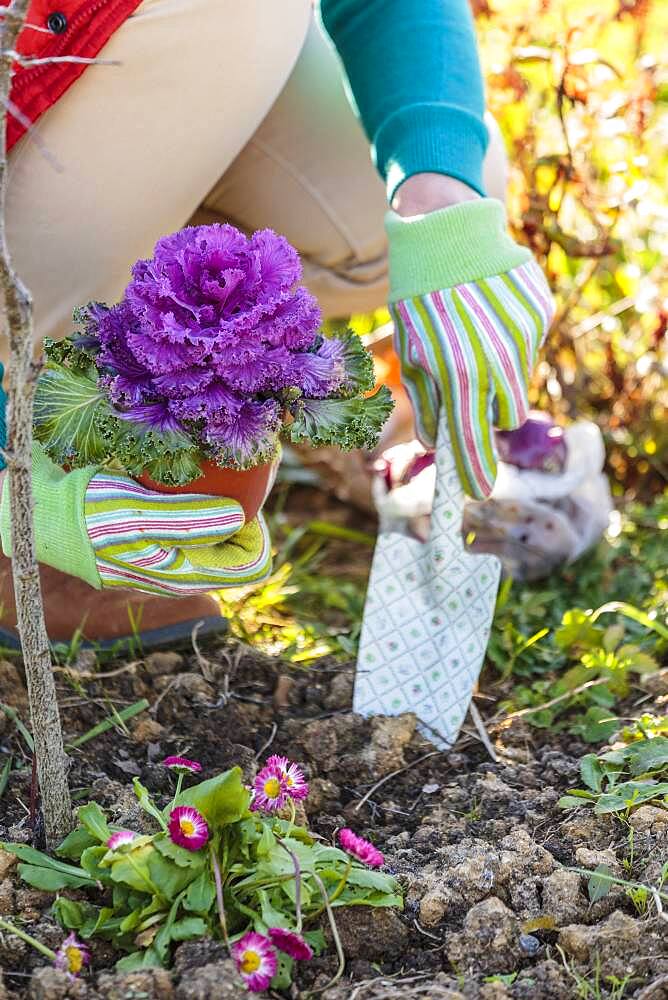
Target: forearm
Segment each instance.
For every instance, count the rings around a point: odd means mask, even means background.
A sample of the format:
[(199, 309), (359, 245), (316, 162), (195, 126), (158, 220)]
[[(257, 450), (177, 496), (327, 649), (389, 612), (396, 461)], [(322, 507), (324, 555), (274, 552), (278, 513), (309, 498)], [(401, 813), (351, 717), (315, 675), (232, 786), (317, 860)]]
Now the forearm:
[(458, 179), (476, 192), (483, 193), (481, 169), (488, 136), (483, 120), (484, 96), (474, 28), (467, 0), (320, 0), (322, 20), (342, 60), (357, 109), (371, 143), (376, 166), (386, 181), (389, 201), (407, 178), (426, 173), (446, 175)]

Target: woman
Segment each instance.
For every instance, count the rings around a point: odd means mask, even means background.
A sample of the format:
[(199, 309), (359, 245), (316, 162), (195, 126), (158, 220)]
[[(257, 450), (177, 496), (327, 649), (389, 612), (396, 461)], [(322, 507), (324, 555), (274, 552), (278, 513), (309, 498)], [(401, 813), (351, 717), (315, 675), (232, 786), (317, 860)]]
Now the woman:
[[(463, 0), (321, 0), (320, 16), (341, 63), (368, 142), (342, 100), (338, 64), (319, 37), (308, 0), (234, 3), (229, 0), (121, 0), (49, 3), (34, 0), (18, 47), (27, 65), (17, 70), (12, 97), (19, 110), (10, 129), (8, 233), (17, 268), (34, 295), (37, 336), (65, 336), (73, 305), (93, 299), (115, 301), (123, 290), (131, 261), (149, 254), (156, 239), (189, 221), (230, 221), (248, 230), (269, 226), (285, 234), (303, 254), (306, 281), (329, 316), (376, 308), (388, 297), (393, 304), (404, 377), (422, 440), (432, 445), (439, 406), (446, 406), (461, 478), (471, 496), (488, 496), (496, 471), (491, 429), (493, 410), (500, 427), (516, 426), (526, 418), (526, 382), (550, 314), (547, 290), (530, 254), (507, 237), (502, 205), (485, 196), (482, 168), (488, 141), (482, 82), (471, 15)], [(224, 626), (205, 590), (218, 586), (228, 553), (223, 540), (212, 566), (203, 565), (192, 596), (173, 601), (113, 589), (102, 595), (81, 581), (80, 560), (95, 561), (81, 513), (85, 496), (72, 489), (72, 517), (80, 519), (64, 554), (50, 546), (43, 581), (49, 635), (66, 640), (83, 621), (88, 639), (114, 641), (128, 632), (128, 605), (140, 619), (145, 646), (189, 633), (194, 621), (203, 617), (212, 631)], [(14, 622), (8, 562), (3, 559), (5, 581), (0, 595), (10, 629)], [(80, 62), (28, 63), (66, 55), (119, 64), (87, 66)], [(36, 498), (54, 491), (48, 477), (36, 476)], [(259, 531), (251, 557), (259, 561), (267, 538)], [(36, 122), (39, 143), (24, 135), (26, 119)], [(158, 511), (165, 499), (156, 494), (151, 501)], [(378, 175), (369, 167), (369, 144)]]

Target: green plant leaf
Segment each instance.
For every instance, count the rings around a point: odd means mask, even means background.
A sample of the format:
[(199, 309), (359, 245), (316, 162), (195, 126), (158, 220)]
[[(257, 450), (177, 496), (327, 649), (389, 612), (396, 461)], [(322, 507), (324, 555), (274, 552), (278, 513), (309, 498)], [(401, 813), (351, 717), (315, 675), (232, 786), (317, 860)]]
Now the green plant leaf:
[(53, 914), (62, 926), (69, 929), (80, 929), (84, 922), (85, 918), (84, 908), (82, 904), (76, 901), (58, 895), (52, 906)]
[(99, 843), (106, 844), (112, 833), (104, 813), (100, 806), (95, 802), (90, 802), (79, 808), (77, 812), (78, 817), (85, 830)]
[[(94, 881), (88, 873), (81, 868), (70, 865), (26, 845), (8, 842), (2, 842), (0, 846), (10, 853), (14, 854), (26, 864), (19, 865), (19, 873), (30, 884), (37, 888), (43, 888), (37, 881), (48, 883), (47, 890), (52, 891), (67, 887), (77, 888), (89, 884)], [(47, 875), (48, 872), (54, 873), (51, 876)]]
[(215, 886), (207, 868), (188, 886), (183, 899), (183, 905), (186, 910), (202, 915), (207, 914), (213, 905), (215, 898)]
[(367, 906), (403, 909), (403, 897), (398, 894), (393, 894), (378, 892), (370, 892), (368, 893), (361, 889), (355, 892), (355, 886), (348, 886), (341, 896), (331, 903), (332, 908), (344, 906), (366, 905)]
[(205, 921), (200, 916), (183, 917), (179, 920), (175, 921), (170, 930), (170, 940), (175, 941), (182, 941), (200, 937), (207, 933), (208, 927)]
[(67, 888), (79, 888), (92, 885), (92, 879), (85, 873), (80, 877), (65, 873), (52, 868), (26, 864), (18, 864), (18, 872), (22, 879), (30, 885), (43, 891), (54, 892)]
[(632, 644), (628, 644), (620, 647), (617, 651), (617, 656), (624, 659), (627, 669), (639, 674), (651, 674), (656, 672), (660, 669), (660, 665), (654, 657), (638, 648), (638, 646)]
[(112, 862), (109, 869), (113, 880), (139, 892), (153, 894), (156, 890), (161, 893), (162, 885), (158, 890), (152, 881), (151, 875), (148, 864), (149, 859), (152, 854), (157, 853), (151, 844), (144, 844), (121, 855)]
[(609, 867), (603, 864), (597, 866), (594, 872), (588, 880), (587, 889), (590, 902), (594, 903), (603, 898), (608, 894), (613, 884), (609, 877), (612, 873)]
[(161, 855), (151, 844), (151, 852), (148, 857), (148, 869), (153, 883), (167, 899), (172, 899), (198, 877), (207, 865), (208, 861), (206, 852), (202, 850), (195, 852), (191, 852), (190, 865), (186, 868), (182, 867)]
[(295, 405), (294, 420), (285, 430), (286, 437), (293, 443), (308, 442), (314, 447), (336, 445), (345, 450), (360, 448), (371, 450), (376, 446), (381, 431), (394, 406), (390, 390), (382, 385), (373, 396), (364, 398), (356, 397), (348, 399), (299, 399)]
[(559, 808), (566, 809), (577, 808), (587, 804), (582, 798), (570, 795), (565, 795), (559, 798), (557, 805)]
[(586, 785), (595, 792), (600, 792), (603, 774), (598, 758), (595, 754), (587, 754), (581, 759), (580, 766), (580, 773), (583, 780)]
[(81, 937), (86, 939), (98, 934), (108, 939), (115, 937), (117, 933), (120, 933), (120, 927), (122, 923), (122, 916), (115, 916), (113, 908), (109, 907), (103, 907), (99, 909), (89, 905), (86, 909), (89, 915), (80, 929)]
[(162, 967), (163, 963), (159, 956), (153, 948), (149, 948), (145, 950), (133, 952), (116, 962), (115, 969), (120, 972), (129, 972), (144, 968), (157, 967)]
[(554, 632), (554, 640), (558, 647), (565, 650), (570, 650), (575, 647), (579, 651), (594, 648), (602, 644), (604, 633), (603, 629), (594, 625), (590, 614), (577, 608), (566, 612), (563, 616), (561, 627)]
[(81, 854), (81, 866), (97, 881), (108, 884), (110, 880), (109, 868), (100, 866), (100, 862), (104, 859), (108, 852), (106, 845), (96, 845), (88, 848)]
[(120, 925), (120, 931), (123, 933), (128, 933), (136, 929), (141, 921), (141, 912), (136, 910), (126, 916), (122, 921)]
[(613, 601), (605, 604), (597, 609), (591, 616), (591, 621), (596, 621), (602, 614), (613, 613), (619, 613), (635, 621), (660, 635), (664, 640), (668, 640), (668, 628), (660, 621), (656, 617), (651, 617), (644, 611), (635, 607), (629, 603), (617, 601)]
[(56, 853), (61, 856), (76, 860), (80, 859), (81, 855), (86, 848), (97, 845), (98, 841), (83, 827), (77, 827), (62, 842), (56, 850)]
[(190, 442), (187, 448), (172, 452), (168, 452), (145, 463), (143, 470), (137, 469), (134, 474), (145, 470), (151, 478), (157, 482), (172, 486), (179, 486), (193, 483), (193, 492), (197, 492), (197, 480), (202, 478), (202, 469)]
[(384, 893), (395, 894), (399, 893), (399, 888), (398, 884), (394, 878), (388, 874), (370, 869), (352, 868), (348, 876), (348, 884), (380, 891)]
[(166, 829), (166, 823), (164, 815), (154, 804), (148, 790), (141, 783), (136, 776), (133, 780), (133, 786), (135, 794), (142, 809), (154, 818), (158, 823), (161, 829)]
[(606, 651), (611, 652), (615, 650), (619, 645), (623, 638), (625, 630), (623, 623), (616, 623), (606, 628), (602, 640), (602, 645)]
[(59, 465), (66, 464), (75, 467), (101, 463), (108, 457), (113, 439), (114, 415), (104, 393), (91, 378), (56, 364), (49, 363), (38, 379), (34, 407), (34, 425), (36, 439), (43, 443), (48, 454)]
[(629, 781), (616, 786), (613, 793), (601, 795), (596, 804), (594, 811), (598, 814), (602, 814), (621, 811), (632, 808), (653, 800), (663, 800), (668, 794), (668, 782), (661, 783), (652, 781), (639, 782)]
[(172, 842), (168, 835), (164, 834), (156, 836), (152, 841), (155, 847), (163, 856), (173, 861), (180, 867), (191, 867), (193, 859), (193, 853), (182, 847)]
[(651, 739), (638, 741), (634, 743), (627, 749), (626, 754), (631, 773), (636, 775), (668, 767), (668, 737), (657, 736)]
[(166, 920), (161, 926), (153, 941), (152, 947), (163, 962), (167, 958), (169, 951), (169, 945), (171, 938), (171, 931), (176, 919), (180, 902), (180, 897), (177, 897), (173, 902)]
[(316, 954), (320, 954), (324, 949), (326, 945), (326, 940), (324, 935), (320, 928), (312, 931), (308, 931), (303, 934), (305, 939), (313, 949)]
[(192, 806), (200, 812), (212, 827), (216, 828), (236, 822), (242, 818), (247, 811), (251, 793), (244, 787), (240, 768), (236, 767), (215, 777), (187, 789), (180, 794), (176, 802), (178, 806), (187, 805)]
[(290, 919), (281, 911), (273, 906), (268, 893), (264, 890), (259, 890), (258, 895), (260, 902), (262, 920), (266, 928), (275, 927), (288, 928), (290, 925)]
[(592, 705), (587, 710), (581, 720), (571, 726), (571, 730), (581, 736), (584, 741), (592, 743), (605, 741), (619, 729), (619, 720), (615, 717), (611, 718), (611, 711), (603, 706)]
[(344, 391), (350, 395), (358, 395), (369, 391), (373, 389), (375, 382), (374, 364), (372, 354), (364, 346), (360, 337), (351, 330), (347, 330), (342, 333), (335, 333), (332, 338), (344, 342), (343, 360), (346, 377)]
[(292, 971), (294, 964), (294, 960), (285, 953), (278, 951), (277, 956), (278, 961), (277, 970), (271, 981), (271, 988), (277, 990), (287, 990), (290, 986), (292, 979)]
[(199, 852), (193, 853), (189, 868), (182, 868), (160, 854), (151, 842), (126, 852), (113, 861), (109, 869), (114, 882), (121, 883), (142, 893), (148, 893), (166, 901), (171, 901), (192, 881), (200, 874), (206, 862), (206, 856)]

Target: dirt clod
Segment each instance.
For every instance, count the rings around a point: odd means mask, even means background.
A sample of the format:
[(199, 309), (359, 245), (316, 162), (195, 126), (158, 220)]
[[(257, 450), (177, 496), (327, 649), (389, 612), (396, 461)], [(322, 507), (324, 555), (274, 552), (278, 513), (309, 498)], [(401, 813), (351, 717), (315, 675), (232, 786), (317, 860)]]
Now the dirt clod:
[(18, 860), (16, 856), (0, 847), (0, 880), (6, 877), (15, 866)]
[(153, 677), (157, 677), (174, 674), (180, 671), (184, 665), (184, 657), (179, 653), (175, 651), (157, 651), (148, 655), (144, 661), (144, 666), (147, 673)]
[(608, 974), (623, 975), (627, 965), (637, 956), (641, 938), (641, 926), (635, 919), (616, 909), (603, 923), (593, 926), (577, 924), (564, 927), (559, 934), (559, 943), (566, 953), (580, 962), (586, 962), (596, 955), (609, 971)]
[(100, 975), (98, 981), (98, 991), (105, 1000), (125, 1000), (129, 997), (140, 997), (144, 1000), (171, 1000), (174, 994), (170, 975), (166, 970), (158, 968), (148, 968), (125, 973), (105, 974)]
[(645, 833), (650, 832), (655, 833), (668, 831), (668, 811), (651, 805), (643, 805), (630, 815), (629, 821), (630, 825), (639, 833)]
[(472, 971), (499, 974), (512, 972), (521, 958), (519, 943), (519, 923), (514, 913), (497, 897), (490, 897), (472, 907), (468, 912), (464, 921), (463, 930), (449, 935), (446, 949), (448, 958), (452, 965), (460, 971)]
[(562, 869), (558, 869), (545, 880), (543, 887), (543, 910), (545, 915), (553, 918), (556, 926), (560, 927), (572, 924), (583, 918), (586, 912), (588, 901), (581, 891), (581, 877), (577, 873)]
[(164, 728), (160, 723), (153, 719), (146, 717), (139, 720), (133, 728), (132, 733), (134, 741), (141, 744), (159, 740), (164, 732)]
[(230, 959), (205, 965), (190, 972), (187, 976), (182, 978), (176, 989), (175, 996), (176, 1000), (248, 1000), (248, 992), (238, 976), (234, 963)]
[(30, 982), (30, 1000), (85, 1000), (89, 995), (88, 985), (84, 980), (71, 978), (64, 972), (49, 966), (42, 966), (33, 972)]
[[(336, 911), (336, 918), (338, 931), (344, 951), (351, 959), (360, 958), (375, 961), (387, 956), (397, 957), (402, 954), (408, 943), (409, 937), (408, 929), (403, 921), (392, 909), (375, 909), (364, 906), (356, 906)], [(328, 926), (325, 933), (331, 943), (331, 932)]]

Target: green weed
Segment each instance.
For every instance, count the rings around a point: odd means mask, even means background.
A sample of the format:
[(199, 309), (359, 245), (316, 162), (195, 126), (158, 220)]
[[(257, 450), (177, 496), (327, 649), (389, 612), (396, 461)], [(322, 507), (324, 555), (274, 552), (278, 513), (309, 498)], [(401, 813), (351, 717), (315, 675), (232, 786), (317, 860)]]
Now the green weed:
[(613, 975), (602, 975), (600, 957), (596, 955), (593, 976), (585, 976), (578, 972), (574, 962), (569, 962), (565, 953), (561, 947), (557, 946), (565, 969), (568, 974), (574, 982), (576, 991), (575, 996), (580, 1000), (621, 1000), (625, 996), (627, 987), (632, 979), (631, 974), (622, 979)]
[(616, 813), (626, 816), (637, 806), (651, 802), (660, 805), (668, 804), (668, 737), (657, 737), (650, 740), (636, 741), (627, 746), (607, 751), (601, 755), (587, 754), (580, 761), (580, 775), (587, 789), (571, 789), (557, 804), (566, 809), (589, 804), (597, 814)]

